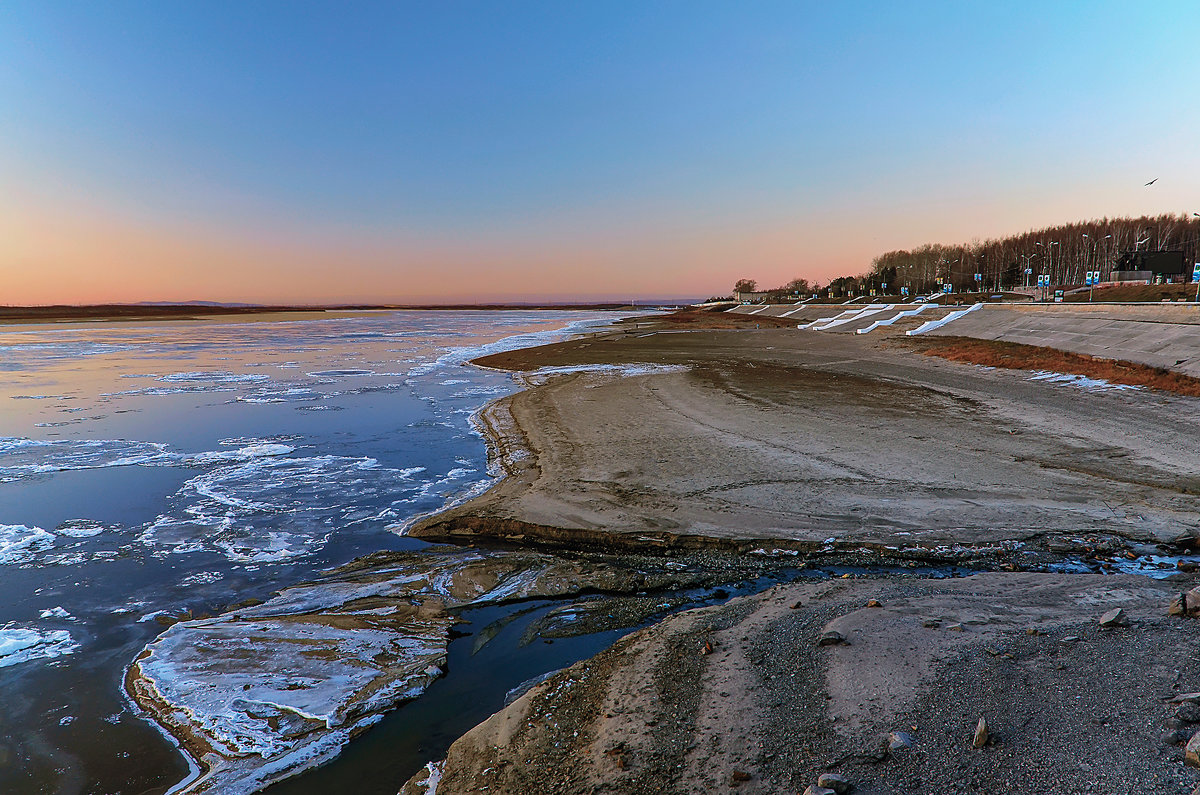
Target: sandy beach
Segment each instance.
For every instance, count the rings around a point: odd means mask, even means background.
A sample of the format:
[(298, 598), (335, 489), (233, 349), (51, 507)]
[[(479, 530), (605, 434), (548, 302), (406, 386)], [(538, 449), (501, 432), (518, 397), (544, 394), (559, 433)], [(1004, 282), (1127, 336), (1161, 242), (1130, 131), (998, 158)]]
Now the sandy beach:
[[(816, 584), (788, 584), (723, 605), (676, 615), (551, 678), (453, 744), (447, 758), (414, 777), (402, 792), (615, 792), (824, 792), (819, 777), (836, 773), (861, 793), (1188, 793), (1197, 780), (1181, 748), (1200, 722), (1200, 678), (1188, 663), (1200, 638), (1195, 621), (1167, 615), (1170, 598), (1195, 585), (1191, 554), (1196, 545), (1200, 458), (1192, 433), (1200, 408), (1193, 398), (949, 362), (915, 353), (894, 339), (752, 328), (734, 331), (620, 333), (487, 357), (478, 363), (525, 373), (530, 388), (490, 406), (482, 418), (497, 464), (511, 475), (490, 492), (412, 527), (412, 534), (433, 540), (660, 551), (694, 548), (794, 559), (798, 565), (833, 559), (867, 564), (954, 563), (993, 571), (959, 580), (862, 576)], [(975, 734), (981, 717), (989, 728), (980, 742)]]
[[(880, 340), (786, 329), (626, 335), (570, 342), (489, 357), (480, 364), (529, 372), (541, 367), (585, 369), (575, 374), (533, 377), (544, 383), (500, 401), (484, 417), (498, 450), (524, 451), (500, 458), (511, 476), (480, 498), (424, 522), (410, 531), (421, 538), (461, 541), (477, 536), (619, 547), (709, 545), (740, 549), (763, 546), (817, 553), (834, 549), (872, 550), (881, 555), (948, 561), (981, 555), (1013, 562), (1092, 547), (1143, 554), (1197, 531), (1196, 511), (1200, 480), (1196, 441), (1184, 430), (1200, 419), (1197, 401), (1144, 390), (1087, 389), (1031, 378), (1028, 372), (986, 369), (920, 356)], [(649, 366), (648, 374), (619, 377), (610, 368)]]

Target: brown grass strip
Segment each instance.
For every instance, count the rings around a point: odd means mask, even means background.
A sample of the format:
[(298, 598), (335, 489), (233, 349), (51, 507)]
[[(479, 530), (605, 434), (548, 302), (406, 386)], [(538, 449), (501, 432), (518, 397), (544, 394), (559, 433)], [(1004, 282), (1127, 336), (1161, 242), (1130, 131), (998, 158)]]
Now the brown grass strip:
[(1131, 362), (1068, 352), (1048, 347), (1001, 341), (952, 336), (907, 338), (904, 343), (919, 353), (954, 361), (1006, 369), (1039, 370), (1078, 375), (1105, 380), (1114, 384), (1137, 386), (1188, 396), (1200, 396), (1200, 379), (1164, 368)]

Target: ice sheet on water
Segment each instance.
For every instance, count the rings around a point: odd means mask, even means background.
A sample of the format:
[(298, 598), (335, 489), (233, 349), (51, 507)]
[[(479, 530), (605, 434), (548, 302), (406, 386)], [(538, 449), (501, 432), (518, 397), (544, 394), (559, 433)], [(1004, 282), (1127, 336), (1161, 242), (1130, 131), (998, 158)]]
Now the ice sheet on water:
[(321, 399), (325, 395), (312, 389), (300, 387), (286, 387), (284, 388), (262, 388), (236, 398), (240, 402), (255, 404), (260, 404), (311, 401)]
[(264, 442), (259, 442), (246, 445), (235, 450), (215, 451), (205, 452), (182, 457), (182, 462), (188, 465), (195, 465), (202, 466), (222, 463), (245, 462), (260, 458), (288, 455), (295, 451), (295, 447), (284, 444)]
[(139, 441), (94, 439), (84, 440), (69, 439), (53, 440), (38, 440), (26, 438), (0, 437), (0, 483), (18, 480), (38, 475), (62, 471), (136, 465), (169, 465), (174, 461), (165, 444)]
[(194, 371), (192, 372), (182, 372), (159, 376), (156, 380), (169, 383), (176, 383), (180, 382), (189, 383), (218, 384), (265, 382), (269, 380), (269, 376), (264, 374), (242, 374), (225, 371)]
[(12, 360), (22, 356), (31, 356), (41, 361), (50, 360), (71, 360), (83, 357), (120, 353), (135, 350), (136, 346), (124, 344), (107, 343), (81, 339), (72, 341), (19, 343), (10, 345), (0, 345), (0, 350), (6, 354), (6, 358)]
[[(244, 438), (222, 440), (222, 446), (233, 448), (188, 454), (174, 452), (162, 444), (116, 440), (40, 440), (0, 438), (0, 480), (12, 480), (48, 472), (122, 465), (175, 466), (203, 469), (169, 499), (167, 511), (139, 530), (137, 540), (163, 554), (209, 551), (243, 564), (277, 563), (309, 554), (325, 544), (333, 530), (344, 530), (362, 522), (377, 521), (381, 527), (397, 517), (396, 507), (421, 489), (424, 482), (413, 477), (424, 471), (423, 467), (385, 468), (375, 458), (340, 456), (294, 456), (297, 447), (279, 441)], [(70, 520), (52, 531), (23, 525), (0, 525), (0, 565), (74, 565), (113, 558), (92, 550), (55, 550), (64, 543), (99, 535), (107, 528), (97, 522)]]
[(124, 466), (209, 466), (220, 463), (249, 461), (255, 458), (286, 455), (294, 451), (292, 446), (253, 439), (240, 449), (184, 454), (171, 451), (166, 444), (142, 441), (91, 439), (36, 440), (25, 438), (0, 437), (0, 483), (55, 472)]
[(238, 387), (233, 385), (191, 385), (167, 387), (148, 387), (117, 392), (101, 393), (101, 397), (107, 398), (125, 396), (166, 396), (195, 393), (226, 392), (237, 391)]
[[(53, 531), (48, 531), (40, 527), (17, 524), (0, 524), (0, 566), (6, 565), (17, 566), (37, 565), (41, 566), (76, 565), (88, 562), (112, 560), (118, 557), (119, 551), (111, 549), (76, 549), (88, 539), (110, 529), (101, 524), (84, 520), (70, 520), (61, 524)], [(63, 552), (64, 546), (72, 551)]]
[(59, 524), (54, 530), (56, 534), (73, 538), (89, 538), (103, 533), (106, 528), (104, 524), (93, 520), (83, 519), (72, 519)]
[(41, 528), (17, 524), (0, 524), (0, 565), (17, 565), (33, 561), (41, 553), (54, 547), (55, 541), (54, 535)]
[(421, 487), (412, 477), (425, 470), (421, 467), (398, 469), (382, 467), (376, 459), (365, 457), (324, 456), (290, 457), (282, 450), (286, 445), (262, 445), (233, 452), (245, 453), (253, 449), (262, 454), (242, 459), (208, 459), (223, 463), (190, 479), (172, 499), (171, 509), (144, 529), (137, 539), (162, 554), (210, 551), (239, 563), (276, 563), (307, 555), (324, 545), (333, 531), (342, 531), (368, 520), (387, 521), (394, 515), (393, 506)]
[(366, 369), (328, 369), (318, 371), (308, 372), (307, 375), (318, 378), (345, 377), (357, 377), (375, 375), (374, 371)]
[(221, 580), (224, 576), (222, 573), (214, 571), (203, 571), (187, 577), (180, 581), (178, 585), (187, 586), (209, 584)]
[(18, 664), (35, 659), (60, 657), (74, 652), (79, 647), (68, 630), (45, 631), (34, 628), (9, 625), (0, 627), (0, 668)]

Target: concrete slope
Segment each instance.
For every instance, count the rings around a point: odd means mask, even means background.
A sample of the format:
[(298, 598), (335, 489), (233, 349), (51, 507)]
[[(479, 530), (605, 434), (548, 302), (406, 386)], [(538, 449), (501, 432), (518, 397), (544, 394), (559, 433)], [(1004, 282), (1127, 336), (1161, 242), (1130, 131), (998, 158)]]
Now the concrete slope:
[(794, 304), (772, 304), (768, 305), (740, 305), (727, 310), (731, 313), (758, 316), (797, 318), (805, 316), (808, 320), (835, 315), (844, 310), (844, 307), (825, 304), (810, 305)]
[(942, 328), (929, 332), (933, 335), (963, 336), (1045, 346), (1073, 352), (1124, 360), (1173, 369), (1200, 378), (1200, 307), (1194, 304), (1162, 305), (1073, 305), (986, 305)]

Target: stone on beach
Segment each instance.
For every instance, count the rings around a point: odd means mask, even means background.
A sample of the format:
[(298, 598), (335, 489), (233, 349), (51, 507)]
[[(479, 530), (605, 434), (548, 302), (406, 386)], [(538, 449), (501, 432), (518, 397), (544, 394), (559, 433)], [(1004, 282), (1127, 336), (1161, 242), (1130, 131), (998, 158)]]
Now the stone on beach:
[(1189, 590), (1181, 592), (1172, 599), (1168, 607), (1168, 613), (1173, 616), (1193, 616), (1200, 615), (1200, 586)]
[(822, 632), (818, 639), (818, 645), (822, 646), (843, 645), (848, 645), (847, 639), (839, 632), (835, 630), (827, 630)]
[(851, 784), (849, 780), (840, 774), (834, 773), (824, 773), (818, 777), (817, 785), (828, 790), (831, 790), (839, 795), (843, 795), (851, 790)]
[(981, 716), (978, 721), (973, 737), (972, 743), (974, 748), (981, 749), (987, 745), (990, 737), (989, 728), (985, 717)]
[(1192, 735), (1186, 744), (1184, 760), (1186, 765), (1191, 767), (1200, 768), (1200, 730)]
[(1129, 622), (1123, 609), (1121, 608), (1115, 608), (1106, 612), (1100, 617), (1099, 622), (1101, 628), (1109, 629), (1128, 626)]

